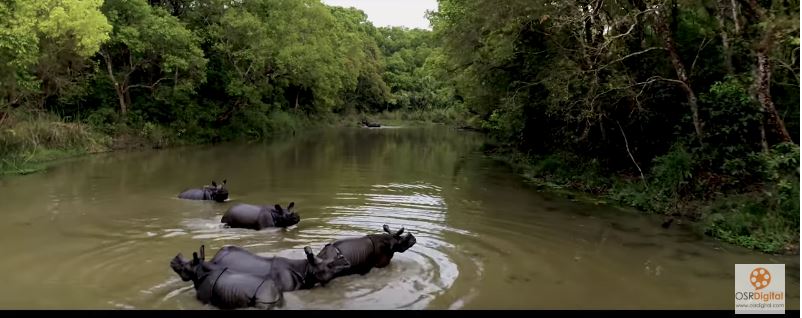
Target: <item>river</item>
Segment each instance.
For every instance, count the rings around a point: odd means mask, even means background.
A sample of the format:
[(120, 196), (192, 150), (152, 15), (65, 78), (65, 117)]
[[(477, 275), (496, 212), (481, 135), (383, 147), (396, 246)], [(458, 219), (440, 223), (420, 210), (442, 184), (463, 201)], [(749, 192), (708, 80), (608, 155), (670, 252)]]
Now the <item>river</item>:
[[(7, 309), (203, 309), (190, 282), (182, 282), (169, 266), (169, 260), (179, 252), (189, 255), (205, 243), (208, 258), (223, 245), (239, 245), (264, 256), (304, 257), (302, 248), (308, 244), (317, 252), (325, 243), (340, 238), (381, 232), (383, 223), (394, 229), (404, 227), (417, 237), (417, 244), (405, 253), (397, 254), (389, 266), (369, 273), (339, 278), (322, 288), (284, 293), (287, 309), (732, 309), (735, 263), (786, 263), (786, 307), (799, 310), (799, 257), (767, 255), (700, 237), (681, 225), (662, 229), (657, 218), (615, 208), (578, 202), (535, 190), (504, 165), (484, 157), (478, 149), (484, 140), (477, 134), (440, 127), (420, 128), (391, 127), (379, 129), (330, 129), (269, 142), (237, 143), (149, 151), (119, 152), (82, 157), (61, 163), (39, 174), (0, 178), (0, 240), (2, 244), (0, 307)], [(226, 209), (236, 202), (285, 205), (294, 201), (302, 221), (291, 228), (257, 231), (224, 228), (219, 221)], [(231, 196), (227, 203), (180, 200), (175, 196), (186, 188), (207, 184), (227, 178)]]

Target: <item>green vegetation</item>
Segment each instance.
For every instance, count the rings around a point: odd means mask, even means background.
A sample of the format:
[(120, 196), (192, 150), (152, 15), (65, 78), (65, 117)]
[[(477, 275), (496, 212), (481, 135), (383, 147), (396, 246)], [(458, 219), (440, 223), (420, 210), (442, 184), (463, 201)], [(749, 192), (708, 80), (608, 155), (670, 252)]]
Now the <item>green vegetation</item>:
[(43, 169), (47, 161), (88, 153), (103, 151), (109, 148), (110, 140), (107, 136), (93, 132), (85, 125), (61, 121), (55, 116), (48, 114), (37, 115), (28, 113), (20, 113), (20, 116), (8, 116), (4, 117), (6, 129), (0, 132), (0, 153), (4, 154), (0, 159), (0, 174), (11, 173), (24, 174), (33, 172)]
[(591, 0), (543, 1), (439, 0), (439, 11), (431, 14), (435, 37), (440, 41), (447, 71), (467, 109), (497, 141), (495, 154), (520, 167), (524, 174), (540, 184), (590, 193), (640, 210), (692, 220), (701, 233), (765, 252), (798, 251), (799, 229), (799, 67), (799, 1), (642, 0), (616, 1)]
[(496, 142), (496, 154), (522, 168), (527, 176), (543, 184), (587, 193), (646, 211), (694, 221), (701, 233), (770, 253), (798, 247), (799, 234), (799, 1), (705, 0), (570, 0), (554, 2), (521, 0), (439, 0), (439, 11), (428, 13), (434, 30), (374, 27), (360, 10), (326, 6), (318, 0), (89, 0), (0, 0), (0, 172), (21, 173), (34, 171), (47, 159), (120, 148), (192, 144), (293, 133), (324, 125), (354, 125), (367, 118), (391, 125), (402, 123), (442, 123), (485, 131)]
[(326, 6), (315, 0), (293, 1), (269, 0), (232, 1), (156, 0), (29, 1), (10, 0), (0, 2), (0, 126), (2, 146), (0, 171), (8, 173), (30, 172), (41, 168), (44, 161), (69, 155), (123, 148), (204, 143), (245, 138), (259, 138), (305, 130), (322, 125), (340, 124), (355, 125), (363, 117), (381, 113), (380, 119), (402, 119), (444, 122), (461, 119), (450, 85), (437, 79), (442, 55), (434, 45), (430, 31), (374, 27), (360, 10)]

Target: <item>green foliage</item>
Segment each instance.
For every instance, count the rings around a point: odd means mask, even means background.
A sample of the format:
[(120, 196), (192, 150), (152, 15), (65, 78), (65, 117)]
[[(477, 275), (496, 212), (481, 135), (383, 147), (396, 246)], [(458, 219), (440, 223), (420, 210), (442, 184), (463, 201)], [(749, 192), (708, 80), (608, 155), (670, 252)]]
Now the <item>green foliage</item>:
[(299, 115), (290, 113), (286, 111), (275, 110), (269, 112), (265, 109), (249, 108), (234, 118), (234, 122), (223, 132), (224, 136), (240, 136), (249, 139), (255, 140), (268, 138), (272, 136), (290, 134), (301, 130), (311, 125)]
[(665, 155), (655, 158), (655, 165), (653, 166), (651, 175), (654, 183), (664, 189), (669, 193), (679, 195), (683, 193), (691, 180), (693, 180), (694, 174), (694, 161), (691, 155), (681, 145), (677, 145)]
[(378, 29), (376, 36), (378, 44), (386, 58), (386, 67), (384, 73), (384, 78), (392, 94), (391, 99), (384, 110), (401, 110), (406, 112), (420, 110), (443, 109), (458, 106), (454, 89), (450, 85), (446, 74), (442, 72), (444, 66), (443, 51), (432, 46), (431, 32), (418, 29), (408, 29), (400, 27), (383, 27)]
[(700, 101), (707, 118), (706, 122), (707, 132), (705, 140), (708, 145), (704, 155), (711, 163), (711, 169), (731, 177), (731, 182), (747, 182), (754, 181), (756, 172), (753, 168), (757, 164), (749, 155), (761, 151), (761, 134), (760, 129), (763, 120), (763, 116), (758, 104), (749, 95), (747, 81), (729, 77), (723, 81), (717, 82), (712, 85), (708, 93), (702, 95)]
[[(95, 135), (125, 137), (159, 146), (247, 138), (260, 138), (298, 131), (320, 123), (336, 121), (333, 114), (354, 122), (357, 115), (378, 116), (382, 122), (411, 121), (446, 123), (485, 130), (499, 143), (527, 156), (519, 158), (530, 176), (556, 186), (594, 193), (651, 212), (675, 214), (692, 200), (700, 206), (734, 197), (735, 202), (679, 214), (704, 215), (706, 233), (744, 245), (773, 251), (793, 239), (786, 230), (798, 223), (798, 147), (777, 136), (778, 123), (784, 123), (793, 140), (799, 140), (799, 18), (797, 1), (742, 3), (737, 34), (725, 2), (680, 1), (669, 9), (665, 1), (598, 2), (599, 7), (589, 10), (587, 1), (534, 2), (527, 0), (440, 0), (437, 12), (428, 13), (434, 31), (372, 26), (364, 12), (351, 8), (329, 7), (316, 0), (187, 1), (0, 0), (0, 121), (5, 162), (29, 162), (78, 149), (85, 152), (109, 144)], [(761, 84), (756, 55), (767, 52), (772, 81)], [(771, 96), (760, 99), (757, 92), (765, 83)], [(780, 118), (768, 117), (772, 104)], [(27, 118), (25, 114), (51, 114)]]
[[(105, 3), (103, 9), (114, 26), (111, 39), (101, 50), (102, 59), (113, 89), (118, 85), (117, 94), (123, 113), (127, 111), (135, 91), (145, 89), (149, 91), (152, 98), (159, 102), (168, 104), (178, 94), (193, 94), (197, 85), (205, 81), (206, 60), (203, 52), (199, 46), (199, 38), (182, 24), (177, 18), (170, 15), (162, 9), (149, 6), (144, 0), (132, 0), (130, 1), (109, 1)], [(171, 83), (166, 88), (164, 83)]]
[(775, 146), (767, 153), (760, 153), (757, 157), (764, 163), (761, 167), (762, 176), (767, 180), (772, 181), (778, 181), (796, 175), (798, 178), (799, 172), (799, 166), (800, 150), (799, 146), (791, 143), (783, 143)]
[(83, 124), (62, 122), (52, 115), (33, 115), (22, 112), (13, 112), (8, 115), (0, 125), (0, 174), (9, 173), (28, 173), (44, 169), (43, 162), (82, 153), (104, 151), (111, 142), (108, 137), (95, 131)]
[(445, 61), (442, 51), (435, 47), (430, 31), (374, 27), (363, 12), (353, 8), (329, 7), (315, 0), (292, 1), (258, 0), (239, 2), (212, 0), (196, 6), (184, 1), (150, 1), (142, 0), (108, 1), (48, 0), (44, 1), (7, 1), (0, 4), (0, 14), (3, 18), (0, 41), (0, 70), (5, 78), (0, 81), (1, 105), (22, 106), (26, 109), (40, 108), (85, 122), (104, 134), (135, 136), (162, 142), (201, 142), (239, 138), (262, 138), (275, 132), (294, 129), (300, 117), (330, 114), (368, 113), (400, 109), (423, 120), (442, 122), (468, 122), (444, 71)]
[(39, 22), (38, 28), (44, 37), (51, 38), (61, 38), (68, 37), (76, 39), (77, 44), (75, 50), (78, 55), (85, 57), (93, 56), (103, 43), (110, 39), (111, 26), (106, 18), (99, 10), (103, 0), (63, 0), (57, 1), (51, 0), (49, 1), (34, 1), (39, 6), (33, 10), (39, 12), (48, 11)]
[(784, 182), (776, 188), (760, 194), (731, 196), (717, 200), (710, 208), (706, 209), (702, 225), (705, 233), (728, 242), (772, 253), (784, 252), (788, 243), (798, 239), (799, 231), (799, 224), (798, 213), (794, 215), (799, 208), (799, 182), (798, 177), (795, 181)]
[(32, 1), (10, 0), (0, 2), (0, 104), (9, 104), (13, 105), (29, 102), (42, 92), (40, 87), (44, 74), (34, 72), (35, 67), (42, 71), (43, 66), (47, 66), (47, 70), (54, 73), (56, 67), (51, 65), (40, 65), (45, 62), (40, 57), (56, 54), (51, 50), (57, 50), (60, 57), (75, 55), (78, 61), (82, 61), (93, 55), (99, 49), (100, 45), (108, 40), (111, 26), (104, 15), (99, 11), (102, 0), (50, 0)]
[(334, 7), (330, 9), (338, 24), (338, 34), (341, 34), (339, 42), (351, 45), (339, 47), (343, 52), (343, 56), (349, 68), (357, 70), (357, 84), (351, 88), (346, 88), (342, 107), (334, 107), (334, 111), (341, 111), (350, 112), (358, 110), (363, 112), (381, 110), (391, 99), (390, 88), (382, 77), (385, 66), (385, 57), (379, 49), (376, 39), (378, 31), (367, 19), (367, 15), (360, 11), (353, 8)]
[[(385, 111), (376, 115), (377, 120), (384, 125), (408, 125), (416, 123), (431, 124), (444, 124), (458, 127), (469, 128), (473, 128), (473, 124), (466, 119), (464, 111), (458, 106), (453, 107), (428, 109)], [(357, 122), (362, 119), (356, 119), (351, 122)]]
[[(795, 142), (799, 139), (798, 23), (797, 1), (744, 3), (734, 22), (728, 2), (669, 2), (661, 1), (599, 2), (588, 11), (588, 2), (568, 0), (545, 4), (522, 0), (500, 1), (440, 0), (438, 11), (429, 13), (436, 42), (441, 43), (438, 68), (447, 74), (455, 95), (498, 143), (535, 158), (526, 171), (543, 182), (582, 191), (600, 193), (617, 202), (651, 212), (680, 215), (694, 219), (701, 214), (719, 215), (707, 233), (743, 245), (777, 252), (780, 245), (794, 245), (794, 237), (783, 229), (799, 222), (799, 208), (790, 190), (798, 186), (798, 179), (778, 178), (771, 165), (786, 158), (764, 148), (780, 145), (779, 123), (784, 123)], [(760, 49), (770, 55), (771, 83), (760, 83), (757, 57)], [(713, 213), (702, 211), (716, 200), (743, 198), (742, 204)], [(581, 162), (598, 161), (600, 169), (586, 169)], [(758, 96), (760, 86), (768, 84), (771, 96)], [(770, 119), (771, 107), (776, 107), (779, 118)], [(784, 175), (798, 175), (798, 162), (789, 162), (797, 171)], [(580, 163), (577, 167), (565, 167), (564, 162)]]
[(614, 185), (610, 191), (609, 198), (624, 205), (632, 207), (642, 211), (657, 213), (662, 213), (670, 209), (670, 200), (661, 193), (657, 191), (652, 191), (639, 183), (633, 182), (622, 182)]
[(120, 122), (120, 117), (114, 109), (110, 108), (102, 108), (93, 112), (87, 117), (86, 122), (90, 125), (97, 130), (106, 134), (111, 135), (118, 131), (118, 127)]

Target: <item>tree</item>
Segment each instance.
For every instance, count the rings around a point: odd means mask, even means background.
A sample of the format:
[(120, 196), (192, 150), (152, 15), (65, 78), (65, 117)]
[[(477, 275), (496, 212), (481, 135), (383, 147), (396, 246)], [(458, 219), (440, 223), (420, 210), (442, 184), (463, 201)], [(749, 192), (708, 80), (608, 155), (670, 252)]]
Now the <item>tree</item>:
[[(752, 123), (749, 107), (739, 107), (740, 113), (729, 115), (743, 120), (723, 120), (718, 113), (727, 108), (709, 97), (704, 104), (699, 102), (698, 94), (707, 95), (717, 83), (726, 82), (716, 88), (715, 94), (733, 97), (744, 81), (726, 79), (745, 77), (743, 61), (753, 58), (742, 48), (749, 30), (742, 21), (758, 21), (740, 17), (739, 9), (748, 8), (744, 3), (660, 0), (653, 1), (633, 0), (626, 1), (586, 0), (563, 1), (551, 3), (524, 1), (482, 1), (440, 0), (438, 11), (430, 14), (435, 36), (442, 45), (444, 60), (443, 67), (453, 81), (456, 93), (499, 139), (528, 151), (548, 153), (567, 150), (596, 158), (606, 158), (610, 166), (629, 161), (639, 165), (638, 155), (647, 159), (667, 151), (672, 144), (690, 137), (703, 144), (708, 137), (705, 131), (705, 121), (715, 116), (716, 123)], [(768, 54), (766, 61), (780, 63), (781, 68), (764, 67), (782, 73), (783, 83), (763, 75), (764, 88), (760, 94), (768, 114), (772, 114), (767, 95), (779, 92), (784, 95), (782, 109), (788, 109), (785, 116), (779, 110), (774, 117), (797, 116), (792, 104), (798, 100), (791, 89), (798, 86), (796, 60)], [(788, 20), (783, 39), (783, 56), (792, 56), (798, 40), (791, 25), (797, 15), (784, 8), (793, 6), (776, 2), (771, 12)], [(720, 150), (734, 145), (716, 145), (708, 151), (719, 162), (732, 153)], [(388, 72), (398, 65), (410, 65), (390, 57), (388, 61)], [(622, 157), (611, 155), (610, 147), (621, 149)], [(630, 138), (612, 138), (626, 132)], [(773, 127), (779, 127), (778, 120), (771, 119)], [(397, 82), (389, 78), (391, 88)], [(643, 138), (631, 138), (632, 133)]]
[(150, 6), (143, 0), (133, 0), (129, 1), (110, 1), (105, 3), (103, 10), (113, 25), (112, 39), (100, 49), (100, 54), (105, 65), (105, 70), (117, 96), (121, 113), (126, 114), (131, 106), (131, 90), (136, 89), (146, 89), (153, 93), (166, 83), (172, 83), (172, 89), (176, 91), (193, 91), (197, 84), (204, 81), (206, 61), (199, 46), (199, 39), (176, 18), (160, 8)]
[(674, 15), (676, 3), (672, 0), (670, 4), (662, 3), (655, 4), (658, 8), (655, 17), (655, 25), (662, 38), (664, 43), (664, 47), (668, 52), (678, 80), (677, 82), (683, 90), (687, 96), (687, 102), (691, 111), (694, 128), (699, 142), (702, 143), (704, 139), (703, 126), (699, 113), (698, 99), (691, 83), (685, 64), (679, 55), (672, 31), (669, 27), (669, 19), (676, 19)]
[(0, 96), (4, 102), (13, 105), (19, 105), (23, 99), (41, 95), (39, 106), (50, 95), (57, 94), (72, 84), (75, 79), (71, 74), (78, 73), (88, 64), (88, 58), (97, 52), (101, 44), (108, 40), (111, 27), (106, 18), (100, 11), (101, 0), (44, 0), (40, 1), (10, 1), (0, 2), (0, 66)]
[(385, 60), (375, 38), (379, 32), (368, 20), (366, 14), (359, 10), (352, 8), (332, 7), (331, 11), (339, 26), (334, 33), (338, 35), (338, 42), (343, 44), (339, 47), (341, 51), (340, 55), (346, 62), (347, 67), (356, 69), (358, 74), (356, 85), (345, 89), (344, 107), (347, 112), (355, 110), (366, 111), (383, 109), (391, 97), (390, 89), (382, 76), (385, 68)]
[(753, 46), (756, 60), (755, 72), (755, 90), (757, 99), (763, 107), (766, 118), (766, 124), (780, 142), (792, 142), (791, 137), (782, 118), (779, 114), (771, 95), (772, 61), (771, 56), (777, 41), (795, 41), (798, 46), (799, 18), (797, 9), (799, 5), (798, 1), (793, 5), (787, 1), (769, 2), (770, 7), (766, 8), (760, 6), (756, 0), (745, 0), (744, 5), (749, 9), (748, 19), (752, 24), (748, 27), (755, 33), (754, 37), (756, 42)]

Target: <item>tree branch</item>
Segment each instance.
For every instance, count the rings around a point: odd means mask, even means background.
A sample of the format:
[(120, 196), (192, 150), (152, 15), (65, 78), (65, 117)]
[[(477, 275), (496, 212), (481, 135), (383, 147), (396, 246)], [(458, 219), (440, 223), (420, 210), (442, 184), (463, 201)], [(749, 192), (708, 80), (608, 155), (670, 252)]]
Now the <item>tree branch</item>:
[(652, 76), (645, 82), (642, 83), (648, 83), (659, 80), (664, 81), (675, 83), (684, 86), (682, 87), (687, 87), (687, 84), (684, 82), (680, 80), (666, 78), (659, 76)]
[[(646, 9), (648, 10), (641, 11), (637, 13), (634, 17), (635, 22), (631, 25), (627, 31), (627, 32), (617, 35), (608, 38), (608, 40), (604, 42), (606, 43), (599, 49), (603, 49), (610, 45), (613, 41), (619, 38), (624, 37), (630, 34), (635, 28), (638, 24), (638, 20), (637, 20), (640, 15), (651, 12), (656, 11), (655, 9)], [(612, 30), (612, 28), (616, 27), (616, 25), (612, 25), (614, 26), (610, 26)]]
[(773, 61), (771, 62), (777, 63), (774, 65), (778, 65), (792, 73), (794, 79), (797, 83), (798, 84), (800, 83), (799, 74), (798, 76), (797, 72), (790, 64), (786, 63), (780, 59), (774, 58), (769, 58)]
[(614, 64), (622, 61), (626, 59), (634, 56), (643, 54), (653, 50), (666, 50), (666, 48), (662, 47), (651, 47), (644, 50), (637, 52), (632, 53), (620, 58), (610, 62), (610, 63), (606, 64), (603, 66), (594, 70), (597, 72), (606, 68)]
[(630, 150), (626, 135), (625, 134), (619, 122), (616, 119), (616, 124), (617, 124), (623, 137), (625, 144), (626, 149), (628, 154), (634, 165), (635, 165), (639, 172), (643, 183), (648, 190), (648, 186), (646, 182), (645, 177), (641, 169), (637, 163), (635, 159)]
[(154, 90), (157, 85), (162, 81), (165, 80), (169, 80), (169, 78), (165, 77), (158, 79), (157, 81), (150, 85), (140, 84), (136, 84), (127, 86), (124, 90), (124, 92), (128, 92), (131, 88), (147, 88), (151, 90)]
[(689, 71), (689, 75), (692, 75), (695, 67), (695, 65), (700, 54), (701, 50), (703, 50), (705, 46), (711, 42), (712, 42), (712, 38), (711, 40), (706, 42), (707, 38), (705, 36), (702, 41), (699, 48), (698, 49), (695, 57), (692, 63)]

